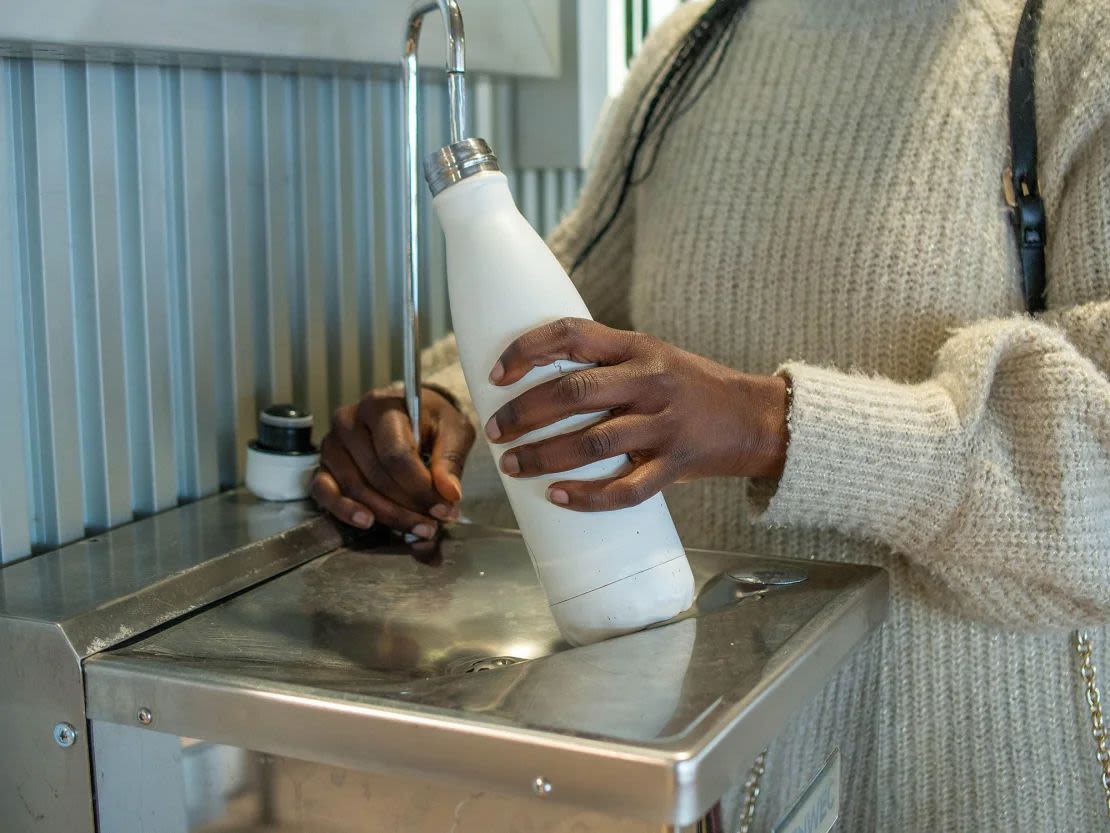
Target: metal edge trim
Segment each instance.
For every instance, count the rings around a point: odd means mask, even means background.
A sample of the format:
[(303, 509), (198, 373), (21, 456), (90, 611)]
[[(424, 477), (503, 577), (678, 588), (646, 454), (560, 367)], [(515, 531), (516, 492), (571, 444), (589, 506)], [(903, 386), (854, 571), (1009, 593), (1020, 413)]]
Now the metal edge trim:
[[(321, 515), (276, 534), (228, 551), (196, 565), (183, 573), (169, 576), (148, 585), (139, 592), (114, 600), (79, 617), (60, 623), (78, 654), (83, 659), (141, 635), (150, 630), (255, 585), (270, 579), (335, 550), (343, 544), (342, 537), (331, 520)], [(149, 596), (164, 597), (164, 590), (185, 578), (205, 589), (179, 605), (166, 600), (161, 606), (151, 604)], [(230, 561), (242, 562), (233, 577), (211, 584), (202, 581), (202, 576), (215, 573)], [(99, 626), (106, 618), (116, 622), (129, 622), (129, 629), (117, 629), (113, 636)], [(277, 555), (274, 544), (281, 544)]]
[[(221, 683), (204, 683), (160, 665), (102, 655), (85, 662), (88, 719), (137, 726), (137, 709), (147, 706), (155, 716), (149, 729), (189, 737), (201, 735), (208, 741), (361, 770), (398, 773), (484, 787), (508, 795), (533, 796), (532, 783), (539, 776), (554, 784), (553, 800), (656, 822), (671, 823), (669, 810), (673, 805), (675, 756), (666, 752), (629, 747), (617, 743), (517, 728), (508, 733), (496, 725), (427, 709), (415, 712), (383, 704), (309, 697), (292, 687), (269, 692)], [(445, 744), (449, 744), (455, 756), (474, 762), (465, 779), (438, 766)], [(280, 736), (255, 730), (259, 723), (284, 726)], [(582, 767), (583, 753), (591, 757), (591, 767)]]
[[(710, 738), (675, 764), (676, 817), (681, 825), (694, 823), (771, 741), (771, 721), (758, 720), (758, 714), (765, 710), (797, 712), (831, 679), (846, 658), (855, 652), (884, 623), (889, 607), (889, 576), (884, 570), (876, 569), (869, 579), (850, 592), (839, 596), (790, 638), (781, 650), (794, 657), (812, 657), (808, 663), (791, 662), (773, 669), (764, 684), (733, 704), (713, 721), (720, 727)], [(743, 736), (736, 736), (742, 715), (747, 726)], [(815, 635), (824, 634), (819, 650)], [(802, 679), (812, 681), (813, 685), (799, 685)]]

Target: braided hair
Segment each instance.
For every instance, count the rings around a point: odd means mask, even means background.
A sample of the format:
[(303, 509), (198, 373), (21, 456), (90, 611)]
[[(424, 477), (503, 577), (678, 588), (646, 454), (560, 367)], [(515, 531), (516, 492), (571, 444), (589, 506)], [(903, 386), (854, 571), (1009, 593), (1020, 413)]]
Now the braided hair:
[(641, 105), (632, 127), (624, 165), (619, 167), (605, 191), (615, 197), (599, 208), (595, 230), (575, 259), (572, 273), (584, 263), (614, 224), (633, 187), (644, 181), (652, 173), (661, 145), (670, 129), (698, 100), (716, 76), (733, 36), (740, 15), (748, 0), (715, 0), (673, 50), (671, 59), (664, 62), (650, 86), (653, 92)]

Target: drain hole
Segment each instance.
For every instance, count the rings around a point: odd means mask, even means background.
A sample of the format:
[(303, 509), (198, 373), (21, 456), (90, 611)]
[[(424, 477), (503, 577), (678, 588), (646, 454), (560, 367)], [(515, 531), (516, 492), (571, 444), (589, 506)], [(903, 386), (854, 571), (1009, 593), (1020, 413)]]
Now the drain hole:
[(467, 663), (459, 669), (464, 673), (472, 673), (493, 670), (517, 664), (526, 661), (525, 659), (509, 656), (500, 656), (496, 657), (489, 657), (471, 661)]

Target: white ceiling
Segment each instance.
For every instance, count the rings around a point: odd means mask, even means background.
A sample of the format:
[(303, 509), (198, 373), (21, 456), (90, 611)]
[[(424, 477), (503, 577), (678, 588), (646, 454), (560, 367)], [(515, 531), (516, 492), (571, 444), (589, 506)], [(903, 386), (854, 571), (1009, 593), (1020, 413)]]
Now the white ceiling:
[[(404, 23), (412, 0), (36, 0), (0, 0), (0, 40), (71, 47), (118, 47), (130, 49), (196, 52), (298, 60), (391, 63), (400, 59)], [(468, 69), (508, 74), (553, 77), (559, 74), (559, 0), (460, 0), (465, 21)], [(429, 64), (442, 62), (444, 55), (442, 25), (431, 18), (424, 26), (420, 58)]]

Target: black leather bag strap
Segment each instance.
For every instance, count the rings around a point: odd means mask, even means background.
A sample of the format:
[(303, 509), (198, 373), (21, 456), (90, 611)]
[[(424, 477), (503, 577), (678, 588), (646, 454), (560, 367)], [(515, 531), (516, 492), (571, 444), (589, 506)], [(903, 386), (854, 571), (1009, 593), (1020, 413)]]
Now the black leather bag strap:
[(1044, 204), (1039, 193), (1037, 177), (1037, 140), (1035, 102), (1035, 67), (1036, 41), (1043, 0), (1027, 0), (1020, 21), (1013, 51), (1009, 87), (1009, 120), (1011, 151), (1011, 166), (1004, 175), (1003, 182), (1006, 199), (1010, 207), (1023, 274), (1023, 286), (1027, 309), (1032, 314), (1043, 311), (1045, 306), (1046, 270), (1045, 248), (1047, 235), (1047, 225)]

